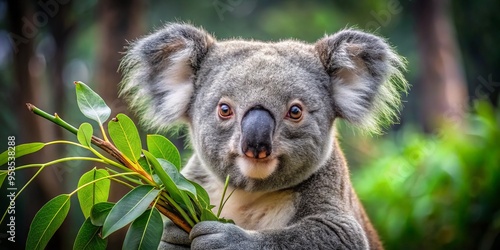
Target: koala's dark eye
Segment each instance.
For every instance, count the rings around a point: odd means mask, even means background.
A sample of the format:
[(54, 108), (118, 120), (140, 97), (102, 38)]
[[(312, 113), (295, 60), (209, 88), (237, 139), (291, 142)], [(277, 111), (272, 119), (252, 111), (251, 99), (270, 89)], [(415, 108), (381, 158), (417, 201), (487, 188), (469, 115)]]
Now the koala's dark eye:
[(222, 103), (223, 104), (219, 104), (218, 109), (218, 113), (220, 118), (226, 119), (230, 118), (233, 114), (233, 112), (229, 105)]
[(292, 106), (291, 106), (287, 114), (287, 117), (293, 120), (298, 121), (302, 118), (302, 108), (298, 105), (294, 105)]

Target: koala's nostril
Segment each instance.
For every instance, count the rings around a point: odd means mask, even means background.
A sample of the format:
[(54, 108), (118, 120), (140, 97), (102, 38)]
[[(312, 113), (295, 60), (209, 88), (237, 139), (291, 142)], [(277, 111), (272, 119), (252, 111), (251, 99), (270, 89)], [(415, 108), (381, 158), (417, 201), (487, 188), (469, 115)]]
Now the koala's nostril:
[(270, 151), (264, 148), (260, 151), (249, 149), (245, 150), (244, 153), (246, 156), (250, 158), (263, 159), (269, 156), (270, 155)]
[(255, 157), (252, 151), (250, 150), (248, 150), (244, 152), (246, 156), (250, 158), (254, 158)]
[(263, 159), (269, 156), (272, 151), (272, 141), (274, 126), (274, 119), (271, 114), (267, 110), (260, 108), (255, 108), (246, 113), (242, 120), (241, 127), (242, 134), (241, 145), (242, 151), (248, 158)]
[(267, 151), (265, 150), (262, 151), (258, 154), (258, 158), (261, 159), (265, 158), (269, 155)]

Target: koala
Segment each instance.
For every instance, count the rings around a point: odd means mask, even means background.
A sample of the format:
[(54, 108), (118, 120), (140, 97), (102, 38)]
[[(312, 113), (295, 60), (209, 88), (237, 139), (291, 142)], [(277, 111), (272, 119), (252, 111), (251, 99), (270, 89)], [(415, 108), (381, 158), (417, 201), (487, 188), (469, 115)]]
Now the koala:
[(275, 42), (248, 41), (235, 39), (219, 41), (202, 29), (183, 23), (170, 23), (153, 33), (133, 42), (127, 51), (121, 66), (124, 76), (121, 86), (121, 92), (146, 128), (164, 131), (179, 123), (187, 124), (194, 153), (182, 171), (184, 176), (197, 182), (207, 190), (213, 203), (219, 204), (226, 176), (230, 175), (229, 190), (234, 192), (222, 211), (222, 216), (234, 220), (235, 224), (209, 221), (197, 223), (189, 234), (168, 222), (159, 249), (382, 249), (383, 247), (352, 186), (346, 161), (336, 138), (335, 120), (344, 119), (371, 132), (380, 132), (381, 127), (396, 120), (401, 104), (401, 95), (409, 87), (402, 75), (406, 62), (381, 38), (358, 30), (348, 29), (323, 37), (313, 44), (290, 40)]

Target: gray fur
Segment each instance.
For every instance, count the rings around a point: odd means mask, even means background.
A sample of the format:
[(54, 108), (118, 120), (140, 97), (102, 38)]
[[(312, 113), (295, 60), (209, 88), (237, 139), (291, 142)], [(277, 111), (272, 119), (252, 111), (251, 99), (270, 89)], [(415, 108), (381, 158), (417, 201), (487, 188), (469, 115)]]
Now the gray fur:
[[(373, 132), (379, 132), (380, 125), (393, 121), (400, 106), (400, 91), (406, 91), (407, 85), (399, 71), (405, 67), (401, 59), (382, 38), (354, 30), (345, 30), (324, 38), (312, 45), (290, 40), (273, 43), (237, 40), (217, 41), (204, 31), (185, 24), (170, 24), (162, 29), (134, 43), (125, 57), (122, 66), (125, 76), (122, 85), (122, 91), (145, 125), (154, 129), (163, 130), (176, 121), (183, 120), (189, 127), (195, 154), (183, 170), (183, 174), (204, 186), (212, 197), (212, 203), (217, 204), (223, 181), (230, 174), (230, 187), (236, 191), (222, 212), (236, 221), (236, 225), (207, 222), (197, 224), (189, 235), (167, 229), (161, 245), (161, 249), (175, 249), (187, 241), (195, 249), (271, 249), (280, 248), (303, 249), (381, 249), (381, 244), (352, 187), (346, 163), (336, 140), (334, 122), (336, 118), (344, 118), (354, 123), (363, 125)], [(271, 114), (275, 122), (271, 155), (263, 160), (247, 159), (241, 149), (241, 122), (245, 112), (256, 107), (263, 108)], [(286, 116), (290, 106), (296, 104), (302, 107), (303, 115), (301, 121), (293, 121)], [(220, 103), (228, 104), (235, 114), (229, 119), (220, 119), (217, 110)]]

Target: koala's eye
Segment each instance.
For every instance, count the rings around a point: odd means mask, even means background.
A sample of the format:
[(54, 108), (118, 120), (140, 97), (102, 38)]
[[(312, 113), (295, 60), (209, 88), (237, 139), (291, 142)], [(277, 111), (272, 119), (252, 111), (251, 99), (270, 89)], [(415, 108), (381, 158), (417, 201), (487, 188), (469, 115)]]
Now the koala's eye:
[(233, 112), (229, 105), (222, 103), (223, 104), (219, 104), (218, 109), (218, 113), (221, 118), (226, 119), (230, 118), (233, 114)]
[(287, 114), (287, 117), (293, 120), (298, 121), (302, 118), (302, 108), (298, 105), (294, 105), (292, 106), (291, 106)]

